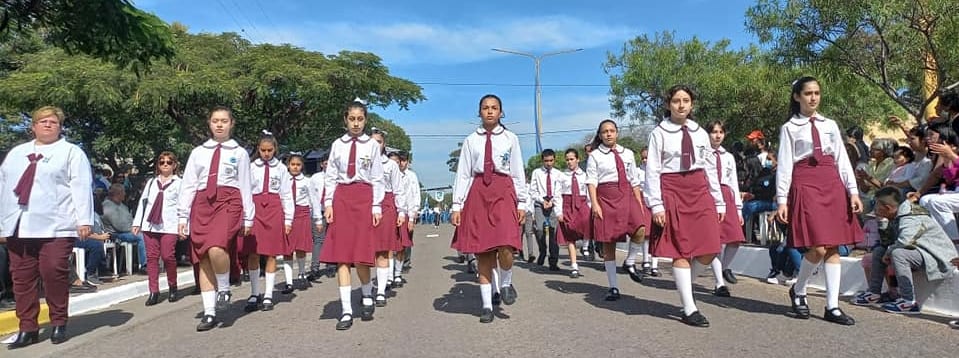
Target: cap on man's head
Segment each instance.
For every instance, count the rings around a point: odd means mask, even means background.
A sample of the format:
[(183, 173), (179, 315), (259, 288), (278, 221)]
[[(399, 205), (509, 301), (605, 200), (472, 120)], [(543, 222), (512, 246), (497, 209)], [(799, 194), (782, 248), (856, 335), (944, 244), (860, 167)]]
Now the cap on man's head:
[(761, 130), (755, 130), (751, 132), (745, 137), (749, 140), (764, 139), (764, 136)]

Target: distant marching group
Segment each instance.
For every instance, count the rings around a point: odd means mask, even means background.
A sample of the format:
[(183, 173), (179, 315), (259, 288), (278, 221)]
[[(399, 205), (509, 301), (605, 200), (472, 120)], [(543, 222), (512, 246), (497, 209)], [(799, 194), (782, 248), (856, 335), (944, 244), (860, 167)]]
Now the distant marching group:
[[(276, 158), (277, 141), (266, 131), (257, 143), (255, 161), (231, 136), (235, 121), (230, 108), (214, 107), (207, 118), (212, 137), (192, 151), (180, 178), (176, 176), (177, 157), (168, 151), (157, 156), (157, 175), (143, 192), (140, 212), (149, 224), (134, 229), (145, 233), (149, 245), (158, 245), (164, 262), (171, 262), (175, 240), (189, 237), (204, 309), (197, 332), (217, 327), (217, 312), (228, 308), (232, 297), (229, 279), (232, 251), (245, 258), (252, 288), (244, 310), (272, 310), (274, 303), (273, 290), (277, 265), (283, 265), (287, 283), (293, 282), (292, 269), (278, 258), (294, 257), (301, 280), (306, 275), (305, 254), (312, 249), (319, 262), (335, 265), (342, 311), (335, 328), (342, 331), (352, 327), (351, 268), (355, 269), (361, 285), (361, 319), (371, 320), (376, 307), (386, 306), (389, 286), (401, 286), (404, 249), (410, 247), (419, 201), (419, 183), (405, 153), (387, 154), (385, 132), (366, 134), (367, 108), (362, 102), (350, 102), (343, 113), (347, 132), (332, 143), (326, 168), (309, 178), (303, 175), (304, 157), (292, 152), (285, 165)], [(564, 154), (569, 170), (559, 174), (546, 167), (534, 172), (533, 188), (527, 191), (523, 157), (517, 136), (502, 125), (502, 100), (491, 93), (479, 101), (480, 126), (464, 140), (455, 177), (451, 221), (456, 228), (451, 248), (476, 257), (481, 298), (480, 322), (493, 322), (493, 304), (514, 304), (518, 294), (512, 282), (513, 254), (521, 248), (521, 228), (530, 204), (539, 218), (554, 217), (559, 224), (557, 242), (569, 245), (576, 278), (575, 242), (587, 238), (602, 244), (609, 289), (605, 300), (619, 300), (614, 244), (630, 239), (630, 259), (635, 260), (637, 248), (647, 244), (654, 257), (672, 258), (672, 271), (682, 306), (682, 323), (703, 327), (710, 325), (693, 298), (692, 281), (704, 267), (712, 265), (718, 296), (729, 296), (722, 274), (743, 239), (741, 208), (734, 158), (721, 146), (726, 130), (719, 120), (702, 127), (693, 120), (694, 91), (680, 84), (667, 91), (665, 116), (649, 136), (646, 170), (638, 166), (633, 152), (617, 143), (619, 129), (613, 120), (602, 120), (592, 141), (585, 171), (578, 169), (579, 151), (570, 148)], [(32, 114), (34, 140), (11, 149), (0, 170), (0, 233), (10, 249), (20, 331), (11, 349), (38, 342), (38, 278), (43, 278), (55, 344), (66, 340), (69, 259), (74, 239), (87, 239), (93, 219), (90, 166), (82, 150), (61, 137), (64, 114), (55, 107), (43, 107)], [(855, 216), (863, 210), (856, 183), (836, 122), (817, 113), (821, 91), (816, 79), (805, 77), (793, 83), (789, 118), (781, 130), (777, 184), (778, 220), (790, 223), (791, 246), (808, 249), (795, 284), (788, 290), (794, 315), (808, 319), (807, 282), (814, 269), (825, 260), (826, 296), (824, 319), (847, 326), (855, 322), (838, 307), (840, 268), (837, 246), (855, 243), (863, 237)], [(152, 269), (149, 304), (158, 303), (157, 271)], [(325, 241), (317, 254), (312, 229), (325, 233)], [(259, 281), (261, 256), (266, 258), (265, 286)], [(168, 283), (176, 298), (175, 271), (168, 269)], [(716, 258), (726, 244), (725, 259)], [(375, 266), (376, 290), (371, 277)], [(155, 256), (148, 264), (159, 265)]]

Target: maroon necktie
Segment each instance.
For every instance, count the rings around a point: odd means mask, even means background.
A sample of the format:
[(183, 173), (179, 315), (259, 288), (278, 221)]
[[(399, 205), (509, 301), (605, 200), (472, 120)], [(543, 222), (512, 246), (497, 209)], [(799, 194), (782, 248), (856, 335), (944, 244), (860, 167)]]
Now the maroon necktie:
[(682, 133), (683, 135), (681, 143), (681, 166), (680, 170), (685, 172), (689, 170), (694, 160), (693, 148), (691, 136), (689, 134), (687, 125), (682, 125)]
[(37, 162), (44, 157), (39, 153), (32, 153), (27, 156), (30, 162), (30, 163), (20, 178), (17, 185), (14, 190), (14, 192), (18, 197), (18, 205), (27, 205), (31, 194), (36, 172)]
[(552, 198), (552, 194), (551, 175), (551, 169), (547, 169), (546, 184), (546, 196)]
[(571, 178), (572, 208), (574, 209), (578, 209), (578, 201), (580, 194), (579, 185), (575, 170), (571, 174)]
[(356, 147), (357, 137), (351, 137), (351, 144), (350, 151), (348, 159), (348, 164), (347, 175), (348, 179), (352, 179), (356, 173)]
[(714, 151), (716, 163), (717, 172), (718, 184), (722, 184), (723, 175), (722, 172), (722, 163), (720, 151), (718, 149)]
[(610, 151), (614, 154), (618, 177), (618, 183), (619, 187), (623, 192), (627, 191), (630, 186), (630, 183), (627, 178), (626, 173), (625, 166), (623, 161), (618, 151), (617, 151), (615, 147)]
[(488, 185), (491, 183), (494, 170), (494, 166), (492, 156), (492, 142), (491, 140), (492, 132), (488, 130), (486, 133), (486, 138), (484, 154), (484, 158), (483, 181), (484, 185)]
[(293, 178), (292, 181), (292, 195), (294, 203), (295, 206), (296, 204), (297, 192), (296, 182), (296, 178)]
[(171, 185), (173, 181), (172, 179), (165, 185), (162, 184), (158, 178), (156, 181), (159, 191), (156, 197), (149, 216), (147, 220), (150, 223), (156, 225), (163, 225), (163, 218), (162, 214), (164, 197), (164, 193), (165, 189)]
[(813, 146), (813, 153), (810, 162), (811, 164), (815, 165), (821, 160), (823, 156), (821, 140), (819, 132), (816, 126), (816, 117), (811, 117), (810, 119), (812, 140)]
[(270, 175), (270, 167), (269, 163), (264, 161), (264, 175), (263, 180), (262, 193), (267, 194), (269, 193)]
[(206, 192), (206, 196), (209, 201), (213, 201), (217, 195), (217, 180), (220, 161), (221, 150), (222, 144), (217, 144), (213, 153), (212, 159), (211, 159), (209, 171), (207, 179)]

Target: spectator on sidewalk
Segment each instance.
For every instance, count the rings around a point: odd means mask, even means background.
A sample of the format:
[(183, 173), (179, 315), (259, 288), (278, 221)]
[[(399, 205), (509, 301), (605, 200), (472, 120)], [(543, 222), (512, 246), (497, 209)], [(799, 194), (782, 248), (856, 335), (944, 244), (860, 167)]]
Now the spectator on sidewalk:
[(111, 237), (121, 242), (134, 243), (137, 247), (137, 251), (138, 265), (134, 271), (139, 274), (146, 274), (145, 266), (146, 260), (146, 248), (142, 233), (135, 235), (131, 232), (133, 224), (133, 216), (130, 209), (124, 203), (126, 196), (126, 192), (122, 184), (114, 184), (109, 187), (107, 199), (102, 202), (103, 206), (103, 212), (102, 219), (105, 231), (111, 234)]
[(92, 228), (90, 236), (84, 240), (77, 240), (75, 244), (76, 248), (84, 249), (85, 255), (85, 272), (77, 272), (83, 280), (93, 285), (101, 285), (102, 283), (99, 277), (100, 269), (106, 267), (104, 244), (105, 241), (109, 240), (110, 236), (104, 231), (102, 222), (99, 214), (94, 216), (94, 224)]

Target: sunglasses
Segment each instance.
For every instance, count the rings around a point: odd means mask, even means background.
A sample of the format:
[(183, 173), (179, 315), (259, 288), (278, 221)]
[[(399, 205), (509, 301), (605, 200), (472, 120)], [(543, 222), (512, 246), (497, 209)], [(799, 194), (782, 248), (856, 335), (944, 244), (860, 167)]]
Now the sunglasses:
[(168, 160), (162, 160), (157, 162), (159, 163), (157, 164), (162, 165), (174, 165), (175, 163), (174, 161)]

